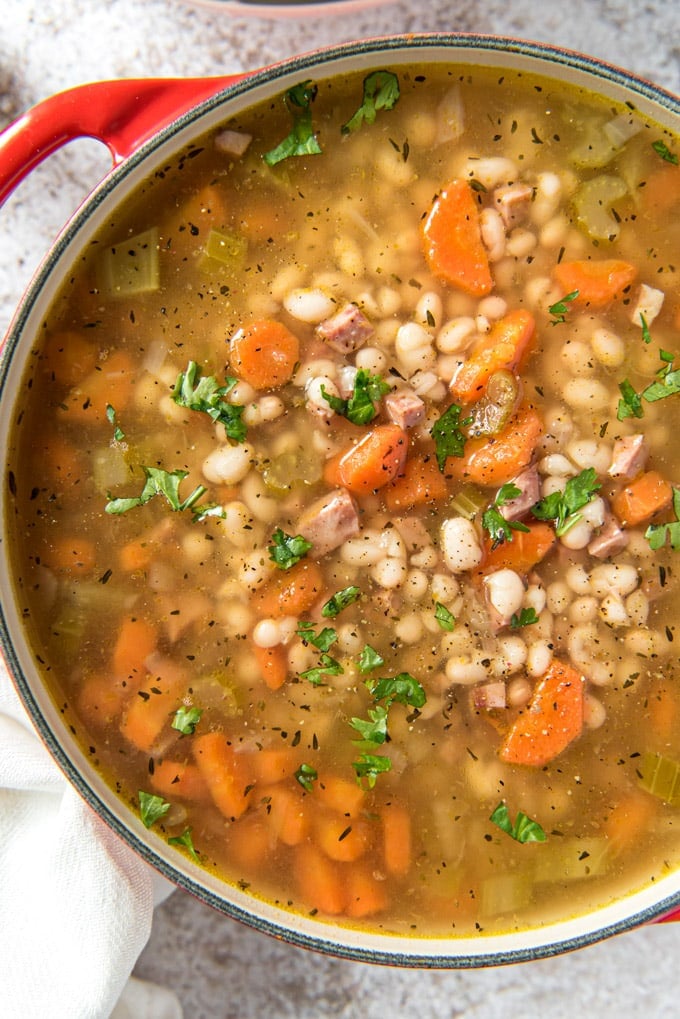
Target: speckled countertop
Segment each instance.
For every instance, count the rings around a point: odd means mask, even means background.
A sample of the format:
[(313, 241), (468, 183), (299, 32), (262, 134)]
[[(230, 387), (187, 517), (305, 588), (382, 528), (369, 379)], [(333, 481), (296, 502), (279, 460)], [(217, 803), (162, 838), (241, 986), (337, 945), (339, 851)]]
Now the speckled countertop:
[[(680, 91), (680, 5), (664, 0), (572, 0), (567, 4), (553, 0), (399, 0), (352, 14), (270, 21), (233, 17), (217, 9), (173, 0), (2, 0), (2, 31), (0, 35), (0, 125), (33, 103), (68, 86), (109, 77), (222, 74), (258, 67), (295, 53), (342, 40), (406, 31), (460, 30), (508, 35), (565, 45), (623, 66), (676, 92)], [(186, 1019), (370, 1019), (417, 1016), (421, 1019), (500, 1019), (520, 1012), (545, 1019), (566, 1019), (582, 1015), (623, 1019), (675, 1019), (679, 1015), (677, 955), (680, 951), (680, 925), (670, 924), (646, 928), (560, 958), (480, 971), (431, 972), (390, 969), (319, 956), (283, 944), (241, 926), (178, 890), (156, 912), (151, 938), (138, 963), (135, 973), (173, 989), (181, 1000)], [(78, 142), (37, 170), (0, 212), (0, 333), (4, 332), (23, 289), (57, 231), (108, 165), (108, 155), (96, 142)]]

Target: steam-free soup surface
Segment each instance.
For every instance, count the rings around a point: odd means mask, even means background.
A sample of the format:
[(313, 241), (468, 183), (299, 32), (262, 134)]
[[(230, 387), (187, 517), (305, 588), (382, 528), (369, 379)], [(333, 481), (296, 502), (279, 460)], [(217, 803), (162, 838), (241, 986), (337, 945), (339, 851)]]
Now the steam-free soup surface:
[(218, 128), (158, 170), (82, 254), (36, 340), (16, 431), (10, 486), (18, 597), (52, 693), (92, 762), (152, 831), (213, 872), (293, 911), (406, 934), (456, 934), (510, 930), (588, 911), (678, 866), (680, 774), (676, 567), (680, 534), (677, 476), (680, 194), (679, 141), (637, 114), (543, 80), (482, 70), (412, 67), (372, 77), (306, 83)]

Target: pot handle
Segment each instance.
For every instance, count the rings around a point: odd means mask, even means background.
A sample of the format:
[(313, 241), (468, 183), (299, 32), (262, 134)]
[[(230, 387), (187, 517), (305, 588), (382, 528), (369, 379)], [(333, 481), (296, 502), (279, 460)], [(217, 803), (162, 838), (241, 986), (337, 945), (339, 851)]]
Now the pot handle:
[(115, 166), (130, 155), (155, 133), (202, 101), (248, 76), (248, 73), (220, 77), (173, 79), (121, 79), (81, 85), (57, 94), (35, 105), (0, 133), (0, 205), (7, 199), (22, 180), (48, 156), (66, 143), (77, 138), (88, 137), (102, 141), (109, 149)]

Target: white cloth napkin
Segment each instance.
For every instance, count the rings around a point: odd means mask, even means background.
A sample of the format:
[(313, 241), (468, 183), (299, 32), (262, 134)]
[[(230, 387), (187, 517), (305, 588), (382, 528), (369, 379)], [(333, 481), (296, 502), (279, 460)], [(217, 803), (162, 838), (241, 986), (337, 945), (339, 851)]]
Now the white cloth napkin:
[(153, 1000), (154, 985), (126, 984), (138, 956), (149, 937), (154, 906), (168, 896), (173, 889), (113, 833), (70, 786), (37, 735), (0, 660), (0, 1016), (7, 1019), (108, 1019), (116, 1007), (116, 1015), (142, 1017), (173, 1016), (167, 1009), (170, 994), (176, 1005), (174, 1016), (182, 1016), (176, 997), (161, 988), (155, 1012)]

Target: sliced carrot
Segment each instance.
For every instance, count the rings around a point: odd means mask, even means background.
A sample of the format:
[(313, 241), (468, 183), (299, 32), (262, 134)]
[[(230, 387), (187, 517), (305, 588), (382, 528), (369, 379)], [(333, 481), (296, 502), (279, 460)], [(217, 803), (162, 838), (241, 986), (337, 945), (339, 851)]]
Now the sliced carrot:
[(302, 843), (294, 849), (294, 862), (293, 867), (295, 879), (300, 896), (310, 908), (329, 915), (337, 915), (343, 913), (346, 903), (344, 872), (337, 863), (329, 859), (315, 846), (309, 843)]
[(539, 767), (554, 759), (581, 733), (583, 725), (584, 703), (583, 695), (584, 677), (569, 664), (553, 659), (546, 672), (536, 685), (529, 706), (518, 715), (501, 746), (500, 757), (507, 763)]
[(75, 385), (65, 397), (57, 412), (60, 418), (76, 424), (107, 423), (106, 412), (107, 405), (111, 405), (118, 414), (126, 408), (131, 398), (136, 377), (130, 356), (124, 351), (114, 351), (80, 382)]
[(402, 474), (384, 490), (384, 500), (387, 508), (391, 513), (417, 506), (438, 502), (446, 498), (448, 494), (447, 482), (439, 468), (433, 455), (424, 454), (420, 455), (411, 455), (406, 461)]
[(371, 831), (368, 824), (360, 820), (352, 820), (338, 814), (319, 810), (314, 817), (314, 834), (317, 845), (329, 858), (339, 862), (354, 862), (363, 856), (369, 848), (371, 840)]
[(517, 309), (495, 322), (489, 332), (475, 345), (466, 361), (462, 364), (451, 380), (450, 390), (455, 400), (464, 403), (471, 403), (481, 397), (491, 376), (502, 369), (512, 371), (519, 366), (530, 344), (535, 332), (535, 321), (531, 313), (523, 309)]
[(666, 508), (671, 504), (673, 496), (672, 485), (657, 472), (652, 470), (640, 475), (619, 491), (614, 497), (611, 504), (613, 512), (623, 526), (633, 526), (648, 521), (658, 512)]
[(53, 432), (38, 439), (41, 458), (41, 462), (45, 465), (50, 481), (61, 494), (66, 493), (73, 494), (73, 489), (77, 487), (84, 476), (84, 467), (82, 455), (71, 443), (60, 435)]
[(206, 782), (196, 764), (170, 760), (165, 760), (154, 762), (154, 769), (150, 776), (151, 785), (158, 793), (170, 799), (176, 797), (196, 803), (207, 803), (211, 801), (211, 796)]
[(157, 632), (155, 626), (141, 617), (127, 617), (122, 621), (115, 643), (112, 656), (112, 669), (115, 675), (124, 677), (140, 673), (145, 674), (147, 670), (144, 663), (150, 654), (157, 649)]
[(285, 646), (279, 645), (269, 648), (261, 648), (253, 643), (252, 650), (262, 679), (267, 687), (272, 690), (277, 690), (285, 683), (288, 673), (288, 660)]
[(150, 542), (146, 538), (140, 539), (133, 539), (121, 547), (118, 553), (118, 560), (121, 567), (126, 573), (132, 573), (147, 569), (150, 564), (153, 557), (153, 548)]
[(271, 835), (265, 819), (257, 814), (251, 814), (240, 818), (237, 822), (229, 826), (227, 837), (230, 857), (232, 864), (250, 871), (261, 868), (265, 863), (272, 850)]
[(359, 814), (365, 802), (366, 794), (356, 783), (338, 776), (329, 776), (318, 780), (314, 787), (314, 796), (325, 806), (346, 818), (355, 817)]
[(299, 342), (296, 336), (281, 323), (274, 320), (265, 319), (255, 321), (242, 328), (231, 338), (230, 345), (231, 366), (237, 375), (256, 389), (269, 389), (279, 387), (289, 381), (299, 360)]
[(275, 784), (293, 776), (300, 761), (297, 751), (289, 747), (280, 748), (265, 748), (254, 751), (250, 757), (249, 764), (256, 781), (265, 784)]
[(678, 695), (674, 687), (668, 679), (660, 679), (652, 683), (646, 701), (651, 731), (655, 737), (665, 743), (670, 741), (678, 720), (678, 710), (680, 706), (678, 702)]
[(381, 809), (380, 814), (382, 823), (383, 843), (383, 851), (385, 866), (388, 873), (398, 876), (405, 876), (410, 869), (412, 862), (412, 835), (410, 814), (404, 806), (390, 802)]
[(638, 789), (630, 793), (610, 810), (603, 823), (603, 830), (613, 850), (619, 852), (634, 846), (639, 846), (645, 842), (655, 810), (654, 799)]
[(50, 541), (48, 546), (42, 555), (42, 562), (55, 571), (71, 574), (89, 574), (95, 569), (97, 560), (96, 549), (94, 542), (84, 537), (60, 535)]
[(523, 405), (497, 436), (473, 438), (466, 440), (463, 457), (447, 457), (445, 475), (484, 486), (499, 486), (513, 479), (530, 463), (543, 429), (542, 419), (531, 406)]
[(575, 305), (587, 305), (593, 308), (602, 308), (621, 295), (632, 284), (637, 274), (636, 267), (627, 262), (616, 259), (604, 260), (581, 260), (557, 263), (554, 272), (556, 280), (566, 295), (578, 292), (573, 300)]
[(311, 827), (311, 818), (308, 801), (304, 796), (301, 789), (298, 791), (284, 784), (277, 784), (273, 786), (259, 788), (257, 793), (266, 813), (268, 827), (274, 839), (290, 847), (298, 845), (309, 836)]
[(70, 387), (75, 385), (92, 372), (96, 366), (98, 352), (94, 344), (80, 332), (70, 330), (51, 334), (45, 345), (44, 352), (44, 365), (47, 372), (56, 382)]
[(345, 912), (347, 916), (356, 919), (372, 916), (384, 911), (387, 907), (389, 900), (385, 882), (377, 879), (369, 868), (362, 866), (354, 866), (347, 869), (344, 875), (347, 901)]
[(526, 532), (516, 530), (512, 532), (512, 538), (507, 540), (493, 548), (490, 539), (486, 541), (484, 558), (479, 571), (480, 576), (502, 569), (512, 569), (524, 577), (549, 554), (556, 542), (556, 535), (553, 527), (547, 523), (537, 521), (526, 525), (530, 529)]
[(322, 596), (325, 590), (325, 582), (321, 568), (312, 560), (303, 560), (287, 570), (276, 572), (259, 592), (254, 597), (254, 602), (262, 616), (299, 616), (310, 609), (315, 602)]
[(202, 775), (207, 784), (214, 802), (223, 815), (229, 819), (239, 818), (247, 809), (251, 801), (252, 777), (248, 772), (246, 754), (237, 753), (224, 733), (210, 732), (193, 738), (193, 751), (195, 760)]
[(435, 276), (475, 296), (487, 295), (493, 286), (487, 252), (482, 240), (480, 224), (480, 211), (472, 189), (466, 180), (454, 180), (436, 197), (423, 226), (424, 253), (431, 271)]
[(646, 178), (645, 187), (640, 192), (642, 200), (642, 206), (646, 213), (656, 216), (669, 213), (676, 204), (680, 204), (680, 170), (677, 165), (668, 164), (660, 168)]
[(108, 673), (93, 673), (84, 679), (77, 696), (77, 710), (86, 723), (91, 725), (97, 729), (102, 729), (116, 722), (120, 716), (125, 701), (134, 691), (134, 687), (124, 685), (120, 680), (112, 679)]
[(409, 437), (406, 431), (397, 425), (387, 424), (377, 426), (368, 431), (362, 439), (341, 455), (335, 466), (339, 485), (358, 495), (365, 495), (382, 488), (397, 478), (404, 469), (407, 457)]
[(148, 674), (132, 699), (122, 721), (120, 728), (122, 735), (141, 751), (149, 754), (165, 726), (169, 724), (174, 712), (178, 706), (187, 683), (185, 673), (169, 660), (165, 659), (155, 662), (153, 671)]

